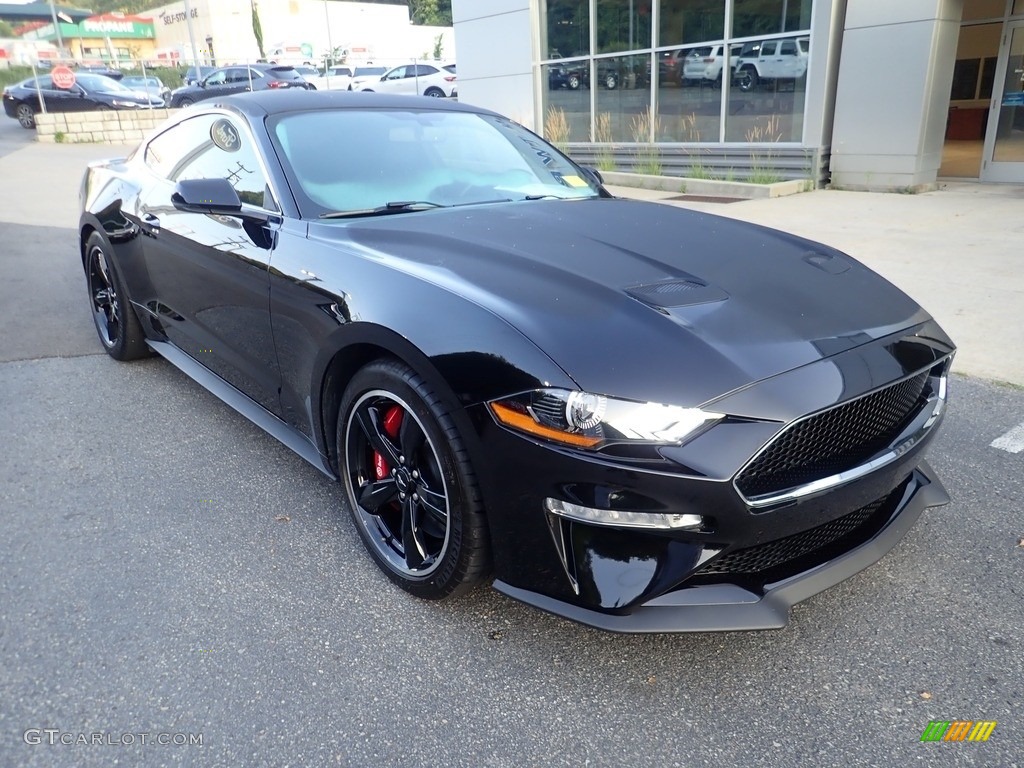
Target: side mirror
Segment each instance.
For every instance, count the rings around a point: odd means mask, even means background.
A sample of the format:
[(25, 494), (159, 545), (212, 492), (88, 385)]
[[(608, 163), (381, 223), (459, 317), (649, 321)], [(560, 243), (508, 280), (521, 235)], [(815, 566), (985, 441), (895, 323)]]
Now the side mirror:
[(604, 184), (603, 177), (598, 169), (586, 166), (582, 166), (581, 169), (586, 177), (593, 183), (602, 188)]
[(226, 179), (218, 178), (216, 179), (204, 179), (182, 180), (177, 183), (171, 201), (176, 209), (187, 212), (205, 214), (238, 214), (241, 210), (241, 202), (236, 191)]

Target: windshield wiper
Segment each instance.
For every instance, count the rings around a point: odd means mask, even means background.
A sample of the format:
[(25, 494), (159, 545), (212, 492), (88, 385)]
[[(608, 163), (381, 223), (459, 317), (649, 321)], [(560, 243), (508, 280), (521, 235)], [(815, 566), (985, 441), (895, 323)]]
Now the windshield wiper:
[(393, 201), (375, 208), (361, 209), (323, 213), (318, 217), (322, 219), (328, 219), (352, 217), (365, 217), (386, 215), (448, 207), (442, 204), (430, 201)]
[(546, 199), (555, 199), (560, 200), (573, 199), (571, 198), (553, 194), (535, 194), (533, 195), (528, 195), (523, 198), (524, 201), (532, 201)]

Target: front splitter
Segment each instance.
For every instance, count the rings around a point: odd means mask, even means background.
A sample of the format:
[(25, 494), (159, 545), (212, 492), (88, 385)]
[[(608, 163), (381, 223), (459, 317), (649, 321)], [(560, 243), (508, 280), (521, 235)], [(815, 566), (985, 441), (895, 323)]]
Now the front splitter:
[(767, 586), (763, 594), (757, 594), (736, 585), (720, 584), (685, 588), (664, 594), (624, 614), (605, 613), (495, 581), (493, 586), (501, 593), (556, 615), (607, 631), (622, 633), (660, 633), (709, 632), (780, 629), (788, 623), (792, 606), (847, 579), (877, 562), (901, 540), (927, 508), (944, 505), (950, 501), (948, 494), (927, 463), (923, 460), (913, 474), (905, 492), (889, 520), (872, 538), (859, 546), (823, 564)]

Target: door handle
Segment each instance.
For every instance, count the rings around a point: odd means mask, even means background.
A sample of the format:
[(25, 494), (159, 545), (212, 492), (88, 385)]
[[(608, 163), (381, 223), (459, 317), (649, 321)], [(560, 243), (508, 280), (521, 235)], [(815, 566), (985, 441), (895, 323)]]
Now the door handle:
[(155, 238), (159, 233), (160, 229), (160, 221), (158, 217), (150, 213), (143, 213), (140, 218), (140, 227), (144, 233)]

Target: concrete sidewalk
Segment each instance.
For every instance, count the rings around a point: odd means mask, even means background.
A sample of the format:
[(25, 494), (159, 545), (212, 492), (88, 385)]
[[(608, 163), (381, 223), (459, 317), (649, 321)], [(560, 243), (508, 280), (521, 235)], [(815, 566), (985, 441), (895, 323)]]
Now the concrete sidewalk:
[[(675, 195), (621, 187), (610, 188), (616, 195), (656, 201), (767, 225), (829, 244), (857, 258), (901, 287), (936, 317), (959, 346), (955, 369), (961, 373), (1024, 385), (1024, 187), (951, 182), (935, 192), (916, 195), (820, 191), (779, 198), (725, 204), (664, 200)], [(76, 228), (79, 185), (87, 161), (127, 155), (134, 147), (99, 145), (55, 145), (31, 144), (0, 158), (0, 177), (7, 183), (0, 220), (25, 225)]]
[(769, 226), (820, 241), (844, 251), (879, 272), (921, 303), (943, 326), (959, 346), (954, 371), (1024, 386), (1024, 186), (945, 183), (936, 192), (908, 195), (821, 190), (788, 197), (723, 204), (670, 200), (678, 195), (611, 186), (613, 194), (689, 208)]

